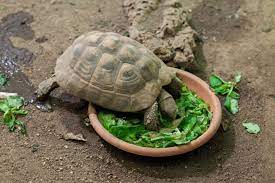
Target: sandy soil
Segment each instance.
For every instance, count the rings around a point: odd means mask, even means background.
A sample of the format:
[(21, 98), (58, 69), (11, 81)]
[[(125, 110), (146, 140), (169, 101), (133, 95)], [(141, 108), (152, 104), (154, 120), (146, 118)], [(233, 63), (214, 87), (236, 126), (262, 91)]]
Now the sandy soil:
[[(145, 158), (125, 153), (111, 146), (100, 139), (90, 126), (85, 126), (86, 112), (86, 104), (59, 89), (53, 94), (52, 101), (54, 105), (54, 112), (44, 114), (31, 105), (26, 106), (30, 114), (21, 119), (27, 123), (28, 136), (25, 137), (18, 133), (9, 133), (5, 126), (0, 126), (0, 182), (174, 182), (234, 182), (238, 183), (251, 182), (275, 182), (275, 127), (274, 123), (275, 91), (275, 2), (271, 0), (237, 0), (195, 0), (191, 2), (187, 0), (183, 0), (192, 17), (191, 24), (199, 33), (203, 39), (202, 52), (207, 62), (206, 70), (194, 73), (206, 80), (212, 72), (219, 74), (223, 77), (228, 79), (239, 70), (244, 75), (240, 85), (240, 112), (234, 116), (227, 114), (224, 109), (223, 122), (229, 126), (227, 131), (220, 130), (210, 142), (195, 151), (179, 156), (167, 158)], [(33, 90), (40, 82), (50, 76), (53, 71), (56, 59), (72, 42), (79, 35), (90, 30), (113, 31), (126, 35), (129, 24), (122, 6), (123, 2), (119, 0), (110, 1), (106, 0), (54, 0), (50, 1), (42, 0), (0, 0), (0, 55), (2, 63), (5, 55), (18, 64), (22, 72), (15, 74), (6, 90), (15, 91), (26, 97), (30, 97)], [(263, 131), (258, 135), (248, 135), (240, 124), (246, 119), (254, 120), (261, 125)], [(61, 136), (67, 132), (81, 133), (88, 139), (85, 143), (66, 141)], [(20, 82), (14, 81), (21, 78)]]

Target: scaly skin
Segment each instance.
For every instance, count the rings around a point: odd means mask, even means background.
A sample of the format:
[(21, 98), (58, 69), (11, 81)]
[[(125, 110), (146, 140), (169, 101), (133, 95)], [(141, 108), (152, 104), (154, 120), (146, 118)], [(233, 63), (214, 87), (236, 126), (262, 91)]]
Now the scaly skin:
[(146, 128), (146, 129), (150, 130), (154, 130), (155, 131), (159, 130), (159, 126), (158, 109), (158, 104), (156, 101), (150, 108), (145, 111), (144, 118), (144, 124)]

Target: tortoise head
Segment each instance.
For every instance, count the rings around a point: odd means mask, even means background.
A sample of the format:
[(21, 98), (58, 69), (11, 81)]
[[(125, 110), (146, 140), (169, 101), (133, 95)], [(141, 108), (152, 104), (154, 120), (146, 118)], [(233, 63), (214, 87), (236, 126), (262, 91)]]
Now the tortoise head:
[(172, 80), (172, 78), (174, 78), (176, 73), (174, 69), (175, 68), (169, 67), (164, 63), (161, 60), (161, 66), (159, 72), (159, 79), (161, 83), (162, 87), (163, 86), (170, 84)]

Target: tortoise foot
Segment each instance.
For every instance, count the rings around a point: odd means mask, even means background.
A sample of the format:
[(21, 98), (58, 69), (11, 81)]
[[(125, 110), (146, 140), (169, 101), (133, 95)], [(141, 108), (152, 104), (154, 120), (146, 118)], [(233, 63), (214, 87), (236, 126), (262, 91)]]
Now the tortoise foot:
[(36, 107), (38, 109), (43, 112), (51, 112), (53, 111), (52, 106), (49, 100), (40, 101), (38, 100), (34, 102), (34, 104)]

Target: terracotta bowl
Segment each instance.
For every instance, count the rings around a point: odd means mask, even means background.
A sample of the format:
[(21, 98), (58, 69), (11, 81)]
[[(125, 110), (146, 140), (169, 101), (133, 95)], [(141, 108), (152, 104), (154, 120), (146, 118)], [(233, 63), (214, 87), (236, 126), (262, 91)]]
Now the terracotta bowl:
[(127, 152), (139, 155), (153, 157), (161, 157), (177, 155), (185, 153), (193, 150), (201, 146), (210, 140), (214, 135), (218, 129), (220, 125), (221, 117), (222, 114), (220, 101), (210, 89), (208, 85), (202, 80), (196, 76), (192, 74), (182, 70), (178, 70), (177, 74), (180, 79), (193, 91), (201, 98), (207, 103), (209, 104), (211, 112), (213, 113), (213, 117), (210, 123), (210, 125), (206, 132), (196, 139), (187, 144), (183, 145), (165, 148), (156, 148), (142, 147), (128, 143), (115, 137), (104, 128), (101, 123), (98, 119), (96, 111), (94, 107), (90, 103), (88, 111), (89, 117), (91, 124), (96, 132), (106, 141), (116, 147)]

